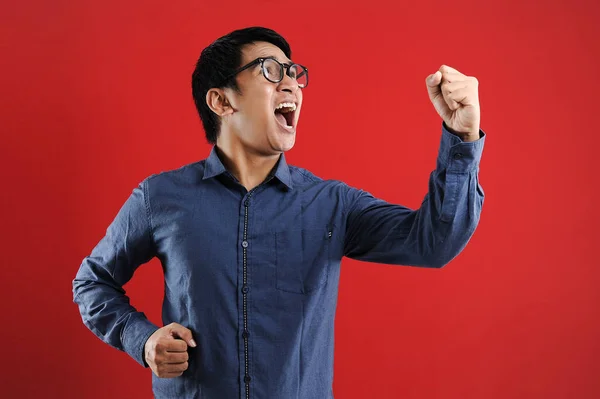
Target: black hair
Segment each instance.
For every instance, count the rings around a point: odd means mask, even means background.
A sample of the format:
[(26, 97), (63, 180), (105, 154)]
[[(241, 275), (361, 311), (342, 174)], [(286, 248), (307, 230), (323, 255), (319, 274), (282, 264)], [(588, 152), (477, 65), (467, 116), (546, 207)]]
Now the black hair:
[(235, 78), (227, 79), (241, 64), (243, 46), (260, 41), (268, 42), (280, 48), (287, 57), (291, 59), (291, 50), (287, 41), (275, 31), (264, 27), (249, 27), (234, 31), (217, 39), (202, 51), (192, 75), (192, 94), (198, 112), (204, 127), (207, 141), (211, 144), (215, 144), (220, 130), (220, 118), (208, 106), (206, 102), (206, 96), (209, 89), (214, 88), (232, 88), (239, 91)]

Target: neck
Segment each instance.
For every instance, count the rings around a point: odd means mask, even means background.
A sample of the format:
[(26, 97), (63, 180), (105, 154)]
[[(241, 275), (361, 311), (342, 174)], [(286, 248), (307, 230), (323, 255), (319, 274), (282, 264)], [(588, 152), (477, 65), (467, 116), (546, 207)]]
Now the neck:
[(221, 160), (228, 171), (249, 191), (261, 184), (267, 177), (279, 159), (280, 154), (270, 155), (266, 155), (252, 150), (237, 141), (222, 139), (224, 135), (220, 135), (216, 147)]

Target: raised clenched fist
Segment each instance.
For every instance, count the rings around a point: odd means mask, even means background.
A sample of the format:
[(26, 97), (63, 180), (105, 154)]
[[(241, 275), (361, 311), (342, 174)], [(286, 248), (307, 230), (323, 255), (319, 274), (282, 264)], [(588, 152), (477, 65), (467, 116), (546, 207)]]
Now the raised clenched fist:
[(468, 76), (451, 67), (446, 65), (442, 65), (439, 70), (427, 77), (426, 84), (430, 99), (438, 113), (452, 132), (459, 135), (465, 141), (474, 141), (479, 139), (480, 120), (479, 87), (479, 80), (473, 76)]

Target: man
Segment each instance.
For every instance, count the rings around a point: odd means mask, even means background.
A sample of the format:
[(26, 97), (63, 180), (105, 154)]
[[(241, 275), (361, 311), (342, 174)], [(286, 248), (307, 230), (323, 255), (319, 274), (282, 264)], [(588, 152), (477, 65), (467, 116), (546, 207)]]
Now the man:
[[(485, 136), (479, 125), (478, 81), (444, 65), (425, 80), (431, 101), (443, 120), (437, 167), (430, 175), (429, 190), (418, 210), (391, 204), (338, 181), (324, 181), (306, 170), (288, 165), (283, 154), (294, 146), (303, 97), (309, 78), (307, 67), (292, 62), (289, 44), (273, 30), (256, 27), (235, 31), (215, 41), (202, 52), (192, 78), (193, 95), (209, 142), (215, 144), (208, 159), (146, 178), (124, 204), (102, 240), (84, 260), (73, 283), (74, 301), (78, 304), (84, 323), (103, 341), (130, 354), (141, 366), (150, 367), (155, 398), (247, 398), (292, 399), (332, 398), (334, 321), (341, 257), (381, 263), (441, 268), (458, 255), (468, 242), (478, 224), (484, 196), (477, 178)], [(122, 286), (131, 279), (137, 267), (156, 256), (162, 262), (165, 282), (162, 329), (130, 305)]]

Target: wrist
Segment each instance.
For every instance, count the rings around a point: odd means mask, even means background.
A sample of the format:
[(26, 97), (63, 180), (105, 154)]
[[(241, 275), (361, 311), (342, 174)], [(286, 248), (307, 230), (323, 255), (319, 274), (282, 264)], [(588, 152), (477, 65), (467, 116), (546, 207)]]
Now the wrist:
[(450, 133), (459, 137), (462, 141), (467, 142), (471, 142), (480, 139), (480, 130), (478, 129), (472, 129), (468, 131), (462, 132), (457, 131), (451, 128), (444, 122), (446, 128)]
[(479, 131), (478, 131), (474, 133), (458, 134), (457, 134), (461, 139), (464, 142), (470, 142), (478, 140), (480, 137)]

